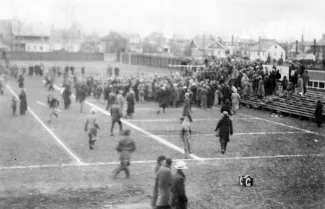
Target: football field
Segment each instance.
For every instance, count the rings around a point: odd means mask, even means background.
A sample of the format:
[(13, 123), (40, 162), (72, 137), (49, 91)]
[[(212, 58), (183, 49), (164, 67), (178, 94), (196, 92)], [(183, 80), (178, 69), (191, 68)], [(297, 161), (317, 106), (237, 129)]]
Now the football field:
[[(121, 173), (118, 179), (113, 179), (111, 172), (119, 165), (116, 147), (119, 139), (117, 123), (114, 129), (115, 135), (110, 137), (111, 118), (105, 109), (106, 103), (96, 102), (91, 96), (86, 100), (84, 113), (80, 113), (80, 107), (73, 96), (70, 109), (64, 110), (60, 94), (61, 82), (57, 82), (55, 96), (60, 99), (59, 116), (48, 123), (49, 109), (46, 105), (48, 93), (42, 82), (43, 78), (34, 76), (25, 76), (28, 110), (26, 116), (12, 116), (10, 106), (12, 96), (17, 96), (20, 92), (17, 82), (11, 77), (7, 83), (4, 94), (0, 96), (0, 208), (116, 208), (149, 209), (155, 176), (154, 169), (157, 156), (162, 155), (172, 158), (174, 162), (184, 157), (182, 144), (179, 138), (181, 108), (167, 108), (165, 113), (157, 114), (158, 104), (150, 102), (144, 104), (136, 103), (134, 119), (123, 119), (123, 129), (131, 129), (131, 135), (135, 140), (137, 149), (131, 158), (131, 179), (124, 179), (124, 173)], [(186, 190), (189, 200), (189, 208), (194, 209), (235, 208), (320, 208), (325, 207), (325, 164), (324, 160), (325, 142), (325, 129), (318, 129), (314, 123), (285, 117), (272, 117), (266, 112), (242, 108), (233, 118), (234, 134), (231, 138), (225, 154), (221, 154), (218, 139), (215, 135), (214, 130), (221, 115), (219, 107), (205, 110), (193, 107), (192, 114), (194, 121), (192, 125), (193, 134), (191, 148), (193, 153), (190, 159), (186, 160), (189, 168), (186, 172)], [(94, 150), (89, 150), (87, 134), (84, 130), (85, 122), (91, 108), (96, 108), (100, 128), (97, 142)], [(167, 76), (171, 72), (161, 69), (153, 69), (120, 65), (122, 76), (138, 73), (162, 73)], [(248, 175), (254, 177), (254, 187), (243, 187), (238, 184), (239, 176)], [(105, 63), (93, 63), (94, 68), (88, 68), (92, 72), (100, 72), (100, 75), (105, 76)], [(77, 67), (81, 66), (80, 62), (73, 64)], [(54, 63), (45, 63), (49, 66)]]

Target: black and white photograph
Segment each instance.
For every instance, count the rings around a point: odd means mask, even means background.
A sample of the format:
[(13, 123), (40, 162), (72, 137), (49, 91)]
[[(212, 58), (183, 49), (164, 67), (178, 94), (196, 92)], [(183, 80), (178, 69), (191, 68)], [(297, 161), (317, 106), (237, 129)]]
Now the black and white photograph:
[(325, 209), (325, 0), (319, 0), (64, 0), (0, 0), (0, 209)]

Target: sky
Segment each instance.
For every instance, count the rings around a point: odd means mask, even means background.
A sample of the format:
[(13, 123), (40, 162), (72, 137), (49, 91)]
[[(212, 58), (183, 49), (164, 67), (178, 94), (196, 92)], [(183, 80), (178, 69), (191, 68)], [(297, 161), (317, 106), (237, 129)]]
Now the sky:
[(95, 32), (102, 36), (107, 34), (111, 31), (137, 32), (143, 37), (152, 32), (161, 32), (167, 37), (172, 37), (173, 33), (181, 37), (190, 38), (196, 35), (211, 34), (218, 36), (229, 36), (234, 35), (243, 38), (251, 38), (258, 39), (258, 37), (289, 41), (300, 40), (303, 34), (305, 40), (312, 41), (315, 37), (318, 41), (325, 32), (325, 0), (220, 0), (0, 0), (0, 19), (9, 19), (14, 18), (37, 23), (41, 22), (46, 25), (54, 25), (60, 27), (67, 27), (72, 24), (77, 24), (87, 33)]

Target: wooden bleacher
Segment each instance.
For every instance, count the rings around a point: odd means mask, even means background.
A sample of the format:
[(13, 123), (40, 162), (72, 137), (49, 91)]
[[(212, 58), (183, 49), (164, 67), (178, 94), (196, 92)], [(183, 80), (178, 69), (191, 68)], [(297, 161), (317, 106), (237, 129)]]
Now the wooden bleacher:
[[(241, 104), (250, 108), (266, 110), (273, 113), (275, 112), (281, 114), (299, 118), (302, 119), (314, 120), (314, 113), (316, 106), (317, 100), (321, 100), (324, 105), (325, 103), (325, 92), (320, 92), (312, 90), (308, 90), (306, 94), (303, 97), (303, 99), (300, 98), (300, 95), (294, 94), (290, 97), (285, 96), (280, 94), (276, 94), (269, 98), (260, 99), (251, 96), (244, 100), (244, 99), (241, 100)], [(325, 121), (325, 106), (323, 109), (323, 121)]]

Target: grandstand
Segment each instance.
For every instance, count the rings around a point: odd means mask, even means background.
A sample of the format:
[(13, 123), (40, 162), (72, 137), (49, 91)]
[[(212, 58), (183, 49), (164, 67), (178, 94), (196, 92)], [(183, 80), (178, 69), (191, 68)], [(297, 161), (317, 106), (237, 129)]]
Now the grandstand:
[[(251, 108), (266, 110), (272, 113), (276, 112), (280, 114), (285, 115), (296, 117), (303, 119), (313, 120), (315, 116), (314, 115), (317, 100), (321, 100), (324, 104), (325, 100), (325, 96), (324, 92), (314, 90), (308, 90), (301, 100), (300, 95), (294, 94), (291, 96), (287, 96), (279, 94), (278, 93), (268, 99), (264, 98), (265, 99), (260, 99), (251, 96), (246, 99), (241, 99), (241, 104)], [(323, 121), (325, 121), (325, 111), (323, 111)]]

